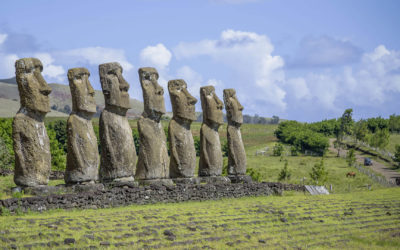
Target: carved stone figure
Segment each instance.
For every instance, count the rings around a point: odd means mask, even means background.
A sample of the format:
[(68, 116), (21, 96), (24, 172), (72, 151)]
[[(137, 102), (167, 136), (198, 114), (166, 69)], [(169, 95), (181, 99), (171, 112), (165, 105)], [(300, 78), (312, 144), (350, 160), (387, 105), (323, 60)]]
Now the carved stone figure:
[(228, 175), (232, 182), (250, 182), (252, 177), (246, 176), (246, 156), (242, 139), (240, 128), (243, 121), (243, 117), (242, 113), (243, 107), (238, 100), (234, 89), (224, 89), (224, 100), (228, 123), (227, 129), (228, 151)]
[(96, 112), (96, 106), (94, 98), (95, 93), (88, 79), (90, 75), (89, 71), (85, 68), (74, 68), (68, 70), (68, 77), (72, 98), (72, 112), (68, 118), (67, 127), (68, 143), (67, 164), (65, 174), (65, 181), (67, 184), (71, 184), (94, 181), (98, 180), (98, 173), (99, 157), (97, 143), (97, 139), (92, 124), (91, 118)]
[(188, 93), (186, 81), (179, 79), (177, 80), (172, 80), (168, 82), (168, 86), (173, 112), (173, 116), (169, 124), (168, 137), (169, 135), (170, 161), (170, 176), (176, 182), (197, 183), (198, 179), (193, 178), (196, 165), (196, 154), (193, 137), (190, 128), (192, 122), (197, 119), (195, 112), (195, 105), (198, 100)]
[(119, 63), (114, 62), (99, 65), (99, 70), (101, 85), (105, 100), (105, 108), (100, 117), (99, 131), (101, 144), (101, 156), (99, 176), (101, 180), (106, 182), (111, 181), (116, 181), (121, 182), (134, 180), (135, 167), (136, 161), (136, 152), (131, 129), (126, 114), (130, 107), (128, 90), (129, 85), (122, 76), (122, 68)]
[(163, 89), (157, 82), (159, 75), (155, 68), (145, 67), (147, 68), (140, 68), (138, 72), (143, 93), (144, 107), (144, 111), (138, 122), (138, 129), (140, 140), (140, 145), (137, 168), (136, 175), (136, 179), (141, 183), (147, 184), (161, 182), (167, 184), (172, 184), (172, 182), (169, 178), (169, 165), (168, 152), (166, 142), (166, 137), (160, 120), (162, 115), (166, 113), (163, 94), (164, 93)]
[(47, 185), (51, 169), (51, 164), (50, 143), (44, 123), (44, 118), (47, 113), (50, 112), (49, 99), (48, 95), (50, 94), (51, 90), (41, 74), (43, 67), (41, 61), (35, 58), (24, 58), (16, 61), (15, 65), (16, 71), (16, 77), (20, 98), (21, 107), (14, 118), (12, 135), (14, 144), (15, 160), (14, 181), (17, 185), (25, 187), (33, 187), (41, 185)]
[[(199, 176), (203, 177), (221, 177), (223, 165), (223, 160), (220, 141), (218, 131), (219, 127), (223, 124), (223, 112), (222, 114), (223, 105), (222, 101), (217, 96), (215, 92), (215, 88), (211, 86), (200, 87), (200, 95), (203, 114), (203, 121), (200, 133), (200, 153), (199, 172)], [(217, 182), (218, 178), (214, 178), (211, 182)], [(204, 178), (205, 182), (210, 182), (205, 178)], [(226, 181), (226, 179), (222, 177), (222, 181)]]

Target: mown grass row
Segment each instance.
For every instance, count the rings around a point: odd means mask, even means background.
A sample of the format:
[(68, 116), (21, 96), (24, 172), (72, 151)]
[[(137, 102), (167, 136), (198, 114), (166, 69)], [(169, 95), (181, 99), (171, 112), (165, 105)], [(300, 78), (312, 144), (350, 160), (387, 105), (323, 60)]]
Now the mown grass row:
[(311, 196), (300, 193), (279, 197), (260, 197), (201, 202), (191, 202), (175, 204), (160, 204), (96, 210), (52, 211), (41, 214), (31, 213), (20, 216), (4, 216), (0, 222), (0, 241), (6, 247), (30, 247), (37, 248), (70, 247), (84, 248), (88, 247), (137, 248), (154, 247), (179, 249), (209, 246), (218, 249), (226, 249), (231, 247), (246, 248), (338, 248), (394, 249), (400, 248), (400, 192), (396, 189), (384, 189), (382, 190), (324, 196)]

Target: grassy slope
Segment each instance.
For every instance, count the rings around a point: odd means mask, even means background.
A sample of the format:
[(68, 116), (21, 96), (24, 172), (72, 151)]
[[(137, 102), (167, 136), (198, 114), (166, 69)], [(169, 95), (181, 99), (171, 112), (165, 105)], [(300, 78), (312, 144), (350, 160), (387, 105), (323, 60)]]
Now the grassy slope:
[(394, 133), (390, 135), (389, 143), (387, 147), (386, 148), (388, 151), (394, 153), (395, 151), (395, 147), (396, 145), (400, 145), (400, 134), (396, 133)]
[[(138, 248), (157, 247), (178, 249), (207, 246), (219, 249), (227, 249), (233, 246), (241, 249), (256, 248), (301, 248), (392, 249), (400, 249), (400, 192), (396, 189), (387, 189), (378, 191), (322, 196), (294, 195), (296, 196), (247, 198), (200, 202), (190, 202), (175, 204), (136, 205), (120, 208), (92, 210), (60, 211), (52, 211), (41, 214), (37, 213), (18, 216), (5, 216), (0, 221), (0, 232), (6, 232), (0, 236), (5, 247), (31, 245), (37, 248), (44, 248), (48, 246), (64, 246), (64, 239), (73, 238), (76, 242), (72, 247), (83, 248), (91, 246), (99, 247), (108, 245), (117, 247)], [(168, 229), (177, 237), (173, 240), (168, 240), (164, 233)]]

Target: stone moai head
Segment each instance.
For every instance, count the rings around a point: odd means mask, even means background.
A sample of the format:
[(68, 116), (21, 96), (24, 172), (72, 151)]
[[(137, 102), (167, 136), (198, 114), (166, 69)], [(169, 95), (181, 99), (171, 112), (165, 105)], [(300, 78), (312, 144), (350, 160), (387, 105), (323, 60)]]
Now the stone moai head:
[(72, 98), (72, 108), (73, 112), (77, 113), (79, 112), (83, 112), (89, 115), (96, 113), (96, 104), (94, 98), (95, 92), (91, 85), (89, 79), (88, 79), (90, 75), (89, 71), (85, 68), (73, 68), (68, 70), (68, 77)]
[(37, 112), (43, 114), (50, 112), (49, 97), (48, 95), (51, 93), (51, 88), (44, 79), (41, 73), (43, 69), (43, 66), (40, 60), (35, 58), (24, 58), (16, 61), (15, 65), (16, 71), (16, 79), (18, 84), (18, 88), (20, 97), (21, 107), (25, 108), (29, 111)]
[(224, 124), (223, 123), (223, 112), (222, 114), (223, 105), (222, 101), (216, 95), (214, 86), (206, 86), (200, 88), (200, 94), (201, 102), (203, 113), (203, 122), (210, 123), (214, 123), (220, 125)]
[(243, 107), (240, 103), (237, 98), (235, 89), (224, 89), (223, 93), (224, 97), (225, 108), (227, 113), (227, 119), (229, 124), (239, 125), (243, 123), (243, 117), (242, 113)]
[(158, 84), (158, 80), (159, 76), (157, 70), (154, 68), (148, 67), (140, 68), (138, 72), (143, 93), (144, 107), (144, 112), (147, 117), (153, 117), (158, 118), (162, 116), (166, 112), (165, 108), (164, 97), (163, 98), (164, 91), (162, 87)]
[(99, 70), (100, 78), (102, 89), (104, 95), (106, 108), (108, 108), (121, 111), (121, 112), (126, 114), (127, 110), (130, 109), (129, 94), (128, 95), (129, 85), (123, 77), (122, 74), (122, 68), (120, 64), (116, 62), (112, 62), (99, 65)]
[(197, 103), (197, 99), (190, 94), (187, 89), (187, 85), (185, 81), (181, 79), (171, 80), (168, 83), (168, 89), (172, 105), (173, 112), (173, 116), (176, 117), (188, 120), (193, 121), (197, 119), (195, 112), (195, 104)]

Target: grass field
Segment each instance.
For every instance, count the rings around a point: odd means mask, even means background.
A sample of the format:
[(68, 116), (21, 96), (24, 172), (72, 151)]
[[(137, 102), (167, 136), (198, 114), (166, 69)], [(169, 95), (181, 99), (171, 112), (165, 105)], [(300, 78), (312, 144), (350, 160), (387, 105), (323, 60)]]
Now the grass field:
[(87, 248), (91, 247), (132, 248), (164, 248), (183, 249), (189, 247), (193, 249), (205, 247), (219, 249), (238, 248), (242, 249), (255, 248), (295, 248), (400, 249), (400, 193), (398, 189), (385, 189), (383, 190), (321, 196), (311, 196), (297, 193), (293, 195), (219, 200), (220, 201), (192, 202), (173, 204), (137, 205), (120, 208), (92, 210), (62, 211), (52, 211), (41, 214), (31, 213), (19, 216), (5, 216), (0, 219), (0, 241), (4, 247), (33, 248), (39, 249), (61, 247)]
[(387, 147), (386, 148), (388, 151), (394, 153), (395, 151), (395, 147), (396, 145), (400, 145), (400, 134), (396, 133), (392, 133), (390, 136), (389, 141), (389, 143)]
[[(282, 196), (256, 197), (200, 202), (188, 202), (172, 204), (135, 205), (126, 207), (92, 210), (55, 210), (42, 213), (32, 213), (4, 216), (0, 217), (0, 245), (6, 248), (32, 248), (36, 249), (51, 248), (149, 248), (192, 249), (207, 248), (219, 249), (238, 248), (242, 249), (253, 248), (273, 249), (280, 248), (309, 248), (324, 249), (329, 248), (360, 249), (400, 249), (400, 192), (398, 188), (384, 188), (353, 168), (347, 166), (345, 159), (337, 157), (329, 152), (325, 157), (325, 166), (328, 171), (327, 187), (334, 185), (330, 196), (311, 196), (307, 194), (286, 191)], [(248, 167), (259, 172), (263, 181), (277, 181), (278, 175), (284, 164), (284, 160), (288, 161), (291, 177), (287, 182), (301, 184), (306, 176), (305, 184), (311, 183), (309, 174), (314, 164), (320, 161), (321, 157), (303, 156), (290, 156), (288, 147), (283, 157), (271, 156), (273, 147), (277, 140), (273, 135), (276, 125), (266, 125), (244, 124), (241, 129), (247, 155)], [(0, 199), (10, 198), (9, 189), (14, 186), (12, 176), (0, 177)], [(192, 123), (192, 135), (199, 136), (201, 123)], [(222, 142), (226, 141), (226, 124), (219, 129)], [(356, 178), (346, 178), (346, 173), (352, 171), (358, 172)], [(268, 146), (267, 155), (256, 155), (256, 150), (264, 150)], [(50, 181), (49, 185), (62, 184), (62, 180)], [(131, 120), (131, 126), (136, 127), (136, 121)], [(163, 126), (167, 128), (168, 122), (163, 121)], [(58, 118), (47, 118), (47, 122)], [(372, 185), (369, 191), (365, 185)]]

